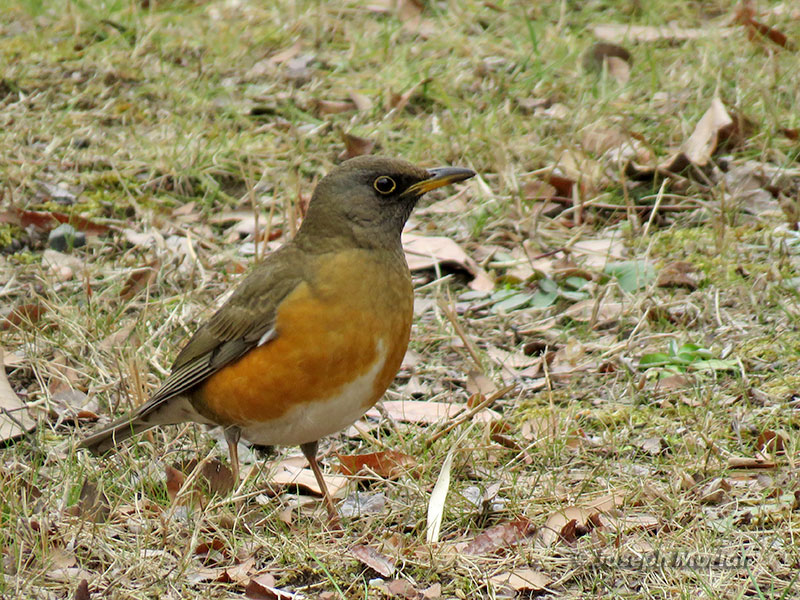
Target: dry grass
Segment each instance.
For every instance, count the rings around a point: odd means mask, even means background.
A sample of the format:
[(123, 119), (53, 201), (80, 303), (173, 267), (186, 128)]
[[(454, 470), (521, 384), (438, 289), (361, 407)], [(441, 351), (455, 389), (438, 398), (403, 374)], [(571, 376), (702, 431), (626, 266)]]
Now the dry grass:
[[(800, 237), (786, 225), (782, 209), (798, 199), (797, 55), (761, 38), (749, 40), (743, 27), (691, 41), (626, 42), (634, 63), (628, 83), (581, 65), (596, 23), (677, 24), (713, 31), (733, 19), (728, 3), (473, 2), (425, 4), (419, 36), (407, 14), (375, 13), (363, 2), (241, 2), (11, 3), (0, 3), (0, 129), (2, 206), (80, 215), (113, 228), (68, 254), (77, 260), (54, 269), (43, 262), (46, 233), (0, 223), (0, 296), (4, 307), (41, 304), (42, 318), (0, 330), (1, 346), (21, 358), (8, 377), (40, 420), (36, 433), (0, 453), (0, 597), (72, 598), (84, 578), (93, 598), (242, 598), (247, 580), (219, 581), (221, 571), (252, 558), (252, 572), (271, 572), (278, 587), (311, 597), (376, 598), (389, 594), (348, 549), (365, 543), (398, 560), (396, 577), (423, 591), (438, 582), (444, 599), (508, 596), (490, 577), (527, 567), (551, 578), (546, 590), (518, 594), (569, 597), (789, 598), (797, 595), (798, 535), (798, 398)], [(66, 388), (85, 392), (89, 406), (104, 416), (141, 402), (165, 375), (183, 340), (252, 259), (252, 239), (217, 217), (255, 205), (279, 244), (292, 232), (300, 201), (343, 151), (342, 131), (370, 138), (378, 151), (426, 164), (460, 164), (480, 171), (451, 212), (419, 211), (415, 232), (454, 238), (508, 289), (525, 292), (540, 288), (543, 268), (569, 293), (568, 276), (589, 277), (590, 318), (564, 318), (577, 297), (563, 294), (552, 306), (492, 310), (493, 300), (468, 292), (464, 273), (417, 272), (418, 306), (411, 347), (419, 358), (402, 372), (388, 397), (463, 402), (474, 361), (446, 313), (452, 305), (488, 379), (518, 386), (494, 405), (507, 427), (502, 433), (478, 423), (462, 425), (428, 447), (433, 429), (385, 421), (369, 435), (326, 440), (327, 469), (336, 464), (333, 454), (394, 449), (418, 458), (419, 470), (396, 481), (365, 477), (360, 492), (385, 495), (386, 506), (376, 514), (346, 519), (343, 535), (333, 537), (320, 526), (325, 510), (315, 502), (286, 516), (297, 495), (264, 496), (268, 472), (251, 478), (232, 496), (215, 497), (192, 509), (169, 499), (164, 481), (164, 466), (194, 458), (225, 456), (224, 442), (193, 426), (157, 431), (102, 462), (74, 451), (74, 443), (93, 425), (70, 417)], [(687, 139), (715, 94), (750, 123), (739, 140), (716, 155), (711, 168), (633, 184), (586, 137), (606, 131), (638, 140), (654, 164)], [(624, 259), (650, 259), (658, 273), (675, 260), (693, 264), (693, 288), (647, 285), (629, 291), (573, 246), (613, 238)], [(622, 501), (600, 528), (549, 545), (541, 540), (548, 517), (571, 504), (585, 507), (611, 493)], [(665, 379), (665, 368), (639, 368), (641, 356), (667, 351), (670, 340), (704, 346), (728, 366)], [(628, 206), (628, 211), (590, 208), (544, 211), (530, 190), (556, 166), (575, 180), (580, 203)], [(462, 545), (489, 528), (524, 516), (539, 532), (519, 544), (475, 556)], [(427, 502), (448, 450), (455, 455), (440, 544), (425, 543)], [(629, 565), (654, 551), (749, 559), (730, 570)], [(790, 3), (762, 5), (760, 19), (800, 41), (800, 26)], [(772, 167), (758, 204), (723, 176), (741, 166), (749, 176)], [(778, 432), (784, 448), (764, 451), (773, 468), (733, 469), (731, 457), (756, 457), (767, 431)], [(328, 115), (317, 101), (347, 101), (353, 93), (372, 102), (361, 109)], [(566, 247), (574, 251), (550, 256), (522, 283), (512, 271), (528, 263), (528, 257)], [(155, 279), (136, 294), (125, 291), (132, 272), (151, 265)], [(531, 357), (529, 365), (505, 369), (498, 350)], [(474, 487), (495, 499), (478, 508), (468, 500)], [(43, 184), (62, 185), (72, 198), (59, 203)], [(673, 209), (635, 212), (629, 206), (656, 202)], [(597, 564), (595, 553), (629, 564)]]

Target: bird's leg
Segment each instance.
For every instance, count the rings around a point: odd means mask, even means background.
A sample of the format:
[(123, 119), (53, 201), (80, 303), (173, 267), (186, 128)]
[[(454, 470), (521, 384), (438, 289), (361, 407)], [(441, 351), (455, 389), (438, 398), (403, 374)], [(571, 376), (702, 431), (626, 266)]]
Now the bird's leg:
[(335, 528), (339, 528), (339, 514), (331, 496), (330, 495), (321, 470), (317, 461), (316, 456), (318, 445), (318, 441), (312, 442), (300, 445), (301, 450), (308, 461), (318, 484), (323, 493), (328, 512), (330, 525)]
[(236, 489), (240, 483), (239, 478), (240, 473), (238, 451), (238, 445), (241, 435), (241, 429), (235, 426), (232, 426), (224, 428), (224, 434), (228, 447), (230, 460), (234, 483), (234, 489)]

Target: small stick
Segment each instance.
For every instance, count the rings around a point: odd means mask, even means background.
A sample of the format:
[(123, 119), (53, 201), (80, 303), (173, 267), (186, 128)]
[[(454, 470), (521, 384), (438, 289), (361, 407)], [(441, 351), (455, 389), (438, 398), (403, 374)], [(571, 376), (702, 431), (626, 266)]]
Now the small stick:
[(476, 414), (490, 405), (503, 396), (517, 387), (517, 383), (514, 383), (499, 389), (446, 427), (433, 435), (426, 441), (425, 446), (430, 447), (436, 441), (463, 423), (471, 419)]

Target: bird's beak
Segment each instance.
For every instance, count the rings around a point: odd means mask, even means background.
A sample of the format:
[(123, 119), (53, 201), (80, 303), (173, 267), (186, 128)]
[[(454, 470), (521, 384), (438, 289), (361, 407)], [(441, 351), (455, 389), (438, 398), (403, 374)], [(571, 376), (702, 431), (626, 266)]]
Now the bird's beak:
[(476, 173), (471, 169), (456, 167), (441, 167), (428, 170), (429, 178), (410, 186), (402, 195), (404, 196), (411, 195), (419, 197), (430, 191), (449, 184), (465, 180), (473, 177)]

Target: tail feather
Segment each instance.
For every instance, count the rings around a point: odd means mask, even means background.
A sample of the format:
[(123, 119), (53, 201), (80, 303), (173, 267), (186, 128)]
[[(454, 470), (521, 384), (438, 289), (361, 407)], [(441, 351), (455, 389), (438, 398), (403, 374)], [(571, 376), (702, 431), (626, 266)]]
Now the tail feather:
[(211, 423), (197, 412), (186, 397), (178, 396), (147, 403), (122, 417), (103, 429), (89, 436), (80, 442), (78, 447), (87, 449), (95, 455), (101, 455), (107, 452), (126, 439), (160, 425), (169, 425), (187, 422)]

